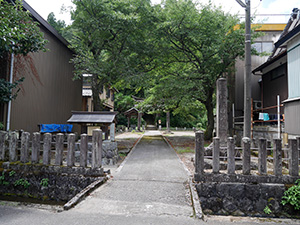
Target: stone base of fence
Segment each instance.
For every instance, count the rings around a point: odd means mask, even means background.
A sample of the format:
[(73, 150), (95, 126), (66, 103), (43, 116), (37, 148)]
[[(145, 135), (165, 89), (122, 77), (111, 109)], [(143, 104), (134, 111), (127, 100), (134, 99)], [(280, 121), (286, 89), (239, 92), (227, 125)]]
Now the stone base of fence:
[[(196, 187), (201, 203), (202, 208), (204, 213), (209, 214), (227, 215), (244, 216), (267, 216), (288, 217), (288, 215), (299, 215), (296, 211), (281, 204), (281, 199), (286, 188), (284, 184), (254, 184), (232, 183), (198, 183)], [(271, 211), (270, 215), (263, 212), (267, 205)]]
[(18, 162), (4, 162), (0, 165), (0, 169), (4, 170), (15, 171), (19, 171), (31, 173), (40, 173), (40, 174), (44, 173), (55, 174), (76, 175), (89, 176), (94, 177), (98, 177), (105, 176), (105, 174), (103, 168), (80, 167), (55, 166), (50, 165), (46, 166), (42, 164), (34, 164), (26, 163), (26, 164)]
[(107, 180), (106, 176), (103, 176), (103, 171), (102, 169), (62, 167), (56, 166), (50, 166), (47, 168), (43, 165), (27, 165), (16, 163), (16, 165), (4, 163), (0, 169), (1, 173), (0, 186), (0, 198), (2, 199), (15, 200), (15, 197), (19, 197), (19, 200), (23, 199), (27, 202), (47, 203), (51, 202), (53, 204), (64, 204), (75, 196), (91, 184), (97, 181), (102, 183)]
[(207, 183), (212, 182), (216, 182), (221, 183), (219, 182), (228, 183), (240, 183), (259, 184), (263, 183), (288, 184), (294, 184), (297, 179), (299, 179), (299, 176), (294, 177), (292, 176), (281, 176), (265, 175), (267, 176), (259, 175), (253, 175), (233, 174), (221, 174), (205, 173), (203, 174), (195, 174), (194, 177), (195, 181), (200, 182), (205, 182)]

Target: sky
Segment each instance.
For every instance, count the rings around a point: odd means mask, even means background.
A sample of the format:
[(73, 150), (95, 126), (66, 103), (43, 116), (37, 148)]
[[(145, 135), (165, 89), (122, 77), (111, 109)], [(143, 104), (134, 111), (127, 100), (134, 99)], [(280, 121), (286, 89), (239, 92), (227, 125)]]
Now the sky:
[[(274, 23), (286, 23), (290, 17), (293, 8), (300, 8), (300, 0), (251, 0), (251, 13), (257, 14), (255, 22)], [(62, 6), (67, 9), (70, 7), (74, 6), (70, 0), (24, 0), (36, 11), (46, 20), (49, 13), (54, 11), (56, 18), (61, 20), (65, 20), (68, 25), (71, 21), (69, 13), (62, 13), (61, 10)], [(245, 11), (235, 0), (211, 0), (215, 5), (222, 7), (225, 12), (229, 12), (233, 14), (239, 14), (243, 15)], [(261, 14), (289, 14), (285, 16), (261, 16)], [(152, 0), (153, 5), (161, 2), (161, 0)], [(199, 2), (208, 4), (209, 0), (198, 0)], [(245, 0), (241, 1), (245, 3)]]

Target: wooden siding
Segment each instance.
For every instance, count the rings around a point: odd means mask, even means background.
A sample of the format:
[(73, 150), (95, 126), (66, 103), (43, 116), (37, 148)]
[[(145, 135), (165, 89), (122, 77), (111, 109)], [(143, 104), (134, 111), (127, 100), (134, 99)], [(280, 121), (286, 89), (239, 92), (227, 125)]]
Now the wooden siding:
[(41, 27), (46, 39), (50, 41), (49, 42), (46, 47), (50, 50), (46, 53), (42, 52), (36, 53), (30, 55), (37, 72), (37, 74), (34, 73), (34, 68), (28, 68), (24, 71), (20, 71), (16, 75), (20, 77), (24, 76), (25, 80), (22, 85), (22, 90), (16, 100), (12, 103), (11, 126), (11, 130), (22, 129), (31, 132), (38, 131), (38, 124), (47, 124), (51, 123), (64, 124), (70, 118), (72, 110), (79, 111), (81, 110), (82, 96), (81, 97), (82, 87), (81, 81), (72, 81), (74, 68), (70, 61), (73, 53), (60, 41), (51, 33), (47, 30)]
[(293, 98), (300, 97), (300, 49), (300, 35), (299, 37), (294, 39), (288, 46), (288, 68), (289, 76), (288, 80), (289, 90), (289, 99)]
[(285, 132), (291, 135), (299, 135), (300, 133), (300, 100), (298, 99), (299, 100), (288, 102), (287, 101), (284, 105), (285, 123)]

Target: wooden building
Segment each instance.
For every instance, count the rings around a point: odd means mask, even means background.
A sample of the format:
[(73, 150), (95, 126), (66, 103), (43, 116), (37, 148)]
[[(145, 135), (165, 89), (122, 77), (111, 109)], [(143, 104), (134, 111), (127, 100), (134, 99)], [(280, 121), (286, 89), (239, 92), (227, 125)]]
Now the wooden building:
[[(14, 72), (14, 80), (25, 76), (25, 81), (21, 84), (21, 89), (16, 100), (12, 101), (10, 125), (10, 130), (18, 130), (22, 129), (30, 132), (39, 131), (38, 124), (65, 124), (70, 116), (72, 110), (81, 110), (82, 106), (82, 83), (80, 80), (72, 81), (74, 68), (70, 61), (74, 53), (68, 47), (67, 41), (60, 35), (29, 5), (23, 0), (24, 9), (29, 11), (34, 19), (39, 23), (40, 30), (44, 33), (44, 38), (49, 41), (46, 47), (50, 51), (44, 52), (31, 53), (24, 57), (19, 55), (15, 57), (13, 70)], [(1, 120), (6, 126), (7, 114), (7, 105), (1, 108)], [(9, 68), (6, 72), (8, 80), (9, 74)], [(10, 60), (8, 60), (4, 63), (10, 64)], [(74, 131), (80, 131), (78, 126)], [(10, 67), (1, 65), (8, 68)]]
[(268, 60), (267, 62), (261, 65), (252, 72), (255, 73), (262, 73), (262, 84), (261, 88), (263, 93), (263, 97), (262, 99), (264, 107), (272, 105), (276, 105), (276, 96), (279, 95), (282, 103), (284, 103), (284, 108), (281, 112), (284, 116), (285, 120), (284, 127), (284, 132), (290, 135), (300, 135), (300, 76), (299, 75), (300, 67), (300, 9), (295, 8), (288, 23), (287, 24), (279, 39), (275, 44), (272, 56)]

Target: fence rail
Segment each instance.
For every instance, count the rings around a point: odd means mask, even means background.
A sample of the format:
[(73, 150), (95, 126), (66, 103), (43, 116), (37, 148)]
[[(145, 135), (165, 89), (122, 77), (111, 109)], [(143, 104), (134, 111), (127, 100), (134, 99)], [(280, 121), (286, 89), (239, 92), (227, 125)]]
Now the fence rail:
[[(296, 139), (289, 139), (289, 148), (283, 149), (281, 139), (274, 139), (273, 144), (273, 148), (267, 148), (267, 139), (259, 139), (257, 150), (259, 155), (255, 158), (258, 159), (257, 167), (257, 171), (253, 171), (251, 161), (254, 157), (251, 154), (251, 140), (248, 138), (242, 138), (242, 152), (241, 156), (242, 164), (242, 171), (236, 171), (236, 162), (238, 159), (236, 156), (236, 152), (240, 149), (235, 146), (233, 137), (229, 137), (226, 144), (226, 148), (222, 147), (219, 138), (217, 137), (213, 139), (212, 160), (212, 171), (205, 170), (205, 158), (204, 137), (203, 132), (199, 131), (196, 134), (195, 168), (195, 181), (235, 182), (240, 181), (246, 182), (247, 181), (257, 183), (267, 183), (271, 182), (276, 183), (289, 183), (299, 179), (299, 156), (300, 136)], [(227, 164), (227, 170), (220, 170), (220, 159), (226, 159), (221, 162)], [(283, 175), (283, 161), (287, 161), (285, 170), (288, 170), (288, 175)], [(267, 165), (269, 160), (273, 159), (273, 168), (271, 172)], [(283, 158), (283, 153), (285, 150), (288, 154), (288, 158)], [(225, 151), (227, 156), (220, 156), (220, 151)], [(273, 154), (272, 158), (268, 154), (271, 150)]]
[[(57, 134), (54, 143), (52, 140), (52, 134), (46, 133), (41, 136), (41, 133), (37, 132), (33, 133), (30, 141), (30, 133), (26, 132), (22, 133), (19, 139), (16, 132), (0, 132), (0, 161), (16, 162), (38, 164), (60, 166), (64, 164), (68, 167), (75, 167), (75, 133), (67, 134), (67, 140), (65, 143), (65, 136), (61, 133)], [(99, 129), (94, 129), (92, 137), (91, 168), (96, 169), (102, 167), (102, 131)], [(88, 167), (88, 138), (87, 134), (81, 134), (80, 139), (80, 155), (79, 166), (84, 168)], [(65, 153), (65, 144), (66, 146), (66, 156)]]

